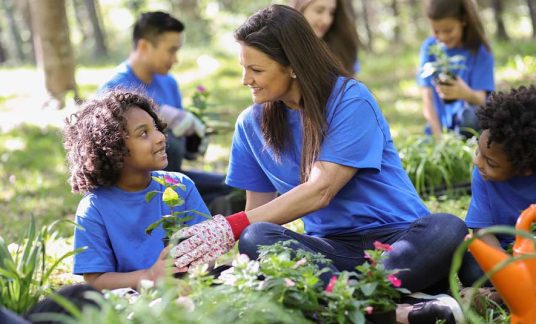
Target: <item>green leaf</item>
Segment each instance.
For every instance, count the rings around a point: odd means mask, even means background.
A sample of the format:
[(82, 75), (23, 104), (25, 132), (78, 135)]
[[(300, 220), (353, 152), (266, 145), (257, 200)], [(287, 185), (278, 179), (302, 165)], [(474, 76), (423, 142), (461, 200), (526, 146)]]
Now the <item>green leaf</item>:
[(366, 283), (362, 285), (361, 286), (360, 288), (364, 295), (367, 296), (372, 296), (375, 291), (378, 285), (378, 282), (373, 282), (371, 283)]
[(145, 200), (147, 203), (151, 201), (152, 199), (159, 191), (153, 190), (155, 191), (151, 191), (146, 194), (145, 199)]
[(154, 229), (160, 225), (163, 221), (164, 219), (162, 218), (158, 220), (149, 225), (145, 230), (146, 234), (150, 235)]
[(167, 187), (167, 183), (166, 183), (164, 178), (162, 177), (153, 176), (152, 179), (163, 186)]

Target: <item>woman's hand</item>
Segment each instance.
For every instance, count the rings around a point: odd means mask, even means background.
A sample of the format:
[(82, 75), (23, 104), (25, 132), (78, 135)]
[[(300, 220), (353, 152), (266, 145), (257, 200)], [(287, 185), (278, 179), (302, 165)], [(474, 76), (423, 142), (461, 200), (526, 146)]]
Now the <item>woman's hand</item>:
[[(146, 278), (150, 280), (155, 281), (167, 274), (170, 271), (165, 269), (169, 266), (169, 261), (166, 260), (172, 246), (168, 246), (162, 250), (158, 258), (154, 264), (150, 268), (146, 270)], [(173, 274), (178, 273), (187, 272), (188, 268), (184, 267), (178, 268), (180, 267), (171, 266), (171, 273)]]
[(172, 257), (176, 259), (175, 262), (176, 267), (183, 268), (192, 265), (196, 265), (210, 262), (229, 251), (235, 245), (235, 240), (232, 228), (228, 221), (221, 215), (216, 215), (211, 219), (195, 225), (179, 230), (173, 235), (170, 241), (188, 238), (171, 249), (170, 253)]

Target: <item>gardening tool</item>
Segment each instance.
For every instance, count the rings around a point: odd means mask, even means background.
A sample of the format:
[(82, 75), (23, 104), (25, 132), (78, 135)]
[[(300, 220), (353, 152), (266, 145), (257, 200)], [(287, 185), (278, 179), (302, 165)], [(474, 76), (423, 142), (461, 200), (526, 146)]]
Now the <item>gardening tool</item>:
[[(516, 236), (513, 249), (513, 255), (517, 256), (533, 254), (534, 257), (523, 260), (517, 260), (509, 264), (491, 276), (490, 280), (496, 288), (505, 303), (511, 312), (511, 323), (520, 324), (532, 324), (536, 323), (536, 248), (533, 240), (517, 235)], [(469, 246), (469, 250), (475, 258), (479, 265), (485, 272), (489, 272), (494, 266), (512, 257), (503, 251), (488, 245), (479, 239), (475, 239)], [(536, 221), (536, 204), (533, 204), (523, 212), (518, 219), (516, 225), (516, 229), (530, 232), (530, 227), (532, 223)]]

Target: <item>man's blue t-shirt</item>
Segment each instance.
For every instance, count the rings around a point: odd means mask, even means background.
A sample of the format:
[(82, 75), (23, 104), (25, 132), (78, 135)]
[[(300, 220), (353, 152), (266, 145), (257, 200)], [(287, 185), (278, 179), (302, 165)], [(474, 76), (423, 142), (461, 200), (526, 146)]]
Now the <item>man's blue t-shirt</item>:
[[(477, 168), (474, 168), (472, 176), (472, 196), (468, 212), (465, 221), (469, 228), (479, 229), (497, 225), (515, 226), (517, 220), (521, 212), (536, 202), (536, 175), (528, 176), (517, 176), (505, 181), (487, 181), (482, 178)], [(513, 241), (513, 236), (497, 234), (502, 246), (505, 247)]]
[[(492, 53), (487, 50), (482, 44), (477, 52), (473, 54), (469, 49), (463, 48), (451, 48), (446, 50), (448, 56), (460, 55), (465, 57), (464, 64), (465, 68), (454, 71), (472, 90), (491, 92), (495, 90), (494, 71), (494, 59)], [(449, 104), (445, 104), (438, 94), (434, 87), (432, 77), (422, 78), (420, 74), (425, 63), (435, 61), (435, 57), (429, 53), (429, 46), (439, 43), (435, 37), (429, 37), (421, 44), (419, 59), (419, 71), (417, 75), (417, 82), (419, 86), (424, 87), (432, 88), (433, 96), (433, 103), (442, 126), (449, 129), (453, 128), (453, 121), (455, 114), (464, 107), (465, 102), (461, 100), (457, 100)]]
[[(341, 189), (328, 206), (302, 217), (308, 235), (322, 236), (353, 233), (364, 230), (386, 226), (394, 228), (404, 228), (415, 219), (429, 214), (415, 190), (407, 174), (404, 170), (390, 135), (389, 127), (372, 95), (364, 85), (352, 79), (345, 83), (345, 79), (341, 77), (337, 81), (329, 100), (325, 111), (328, 128), (317, 160), (330, 162), (359, 169), (353, 178)], [(272, 151), (264, 141), (260, 123), (263, 105), (253, 105), (241, 113), (237, 121), (231, 151), (228, 173), (226, 183), (231, 186), (255, 192), (277, 192), (282, 195), (300, 184), (300, 162), (302, 139), (302, 125), (299, 111), (286, 108), (287, 122), (291, 133), (288, 146), (281, 156), (280, 163), (275, 160)]]
[(182, 109), (182, 100), (180, 90), (177, 81), (169, 74), (154, 74), (151, 84), (146, 84), (135, 75), (130, 65), (125, 61), (117, 67), (114, 76), (99, 89), (100, 93), (113, 89), (118, 89), (135, 90), (144, 93), (159, 105), (167, 105)]
[[(129, 272), (151, 267), (157, 259), (164, 246), (162, 240), (165, 236), (164, 230), (160, 226), (153, 231), (151, 235), (144, 233), (147, 227), (164, 215), (170, 214), (170, 208), (162, 202), (162, 195), (158, 194), (149, 202), (145, 202), (145, 195), (149, 192), (155, 190), (163, 192), (165, 187), (153, 180), (146, 189), (136, 192), (126, 192), (114, 186), (110, 187), (101, 187), (84, 196), (79, 204), (76, 214), (76, 222), (85, 229), (75, 228), (74, 243), (75, 248), (87, 246), (86, 250), (74, 256), (73, 274), (115, 272)], [(186, 190), (176, 189), (177, 193), (185, 202), (182, 206), (176, 207), (175, 211), (195, 210), (209, 215), (209, 211), (199, 194), (193, 182), (186, 176), (180, 173), (156, 171), (152, 175), (161, 177), (167, 175), (178, 181), (186, 186)], [(206, 219), (194, 213), (187, 213), (194, 218), (186, 223), (190, 225), (198, 223)]]

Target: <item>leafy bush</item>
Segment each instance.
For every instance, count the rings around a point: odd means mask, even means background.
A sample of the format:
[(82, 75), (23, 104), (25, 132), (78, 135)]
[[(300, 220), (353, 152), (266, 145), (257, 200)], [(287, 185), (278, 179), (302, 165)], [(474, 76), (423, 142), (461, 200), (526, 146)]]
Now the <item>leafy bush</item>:
[(49, 280), (52, 273), (60, 264), (64, 259), (82, 251), (84, 248), (79, 249), (65, 253), (51, 264), (46, 260), (47, 254), (47, 242), (52, 241), (57, 235), (55, 227), (59, 222), (54, 222), (38, 231), (36, 229), (35, 222), (32, 217), (26, 235), (19, 245), (14, 246), (15, 251), (12, 254), (4, 240), (0, 235), (0, 304), (9, 309), (21, 314), (25, 312), (37, 302), (39, 298), (50, 293), (50, 289)]
[(433, 195), (439, 191), (445, 190), (450, 191), (454, 189), (457, 184), (469, 184), (471, 180), (472, 165), (472, 161), (475, 148), (475, 141), (471, 139), (466, 142), (454, 133), (444, 133), (440, 142), (431, 137), (411, 137), (397, 145), (402, 164), (408, 174), (418, 193), (422, 196)]

